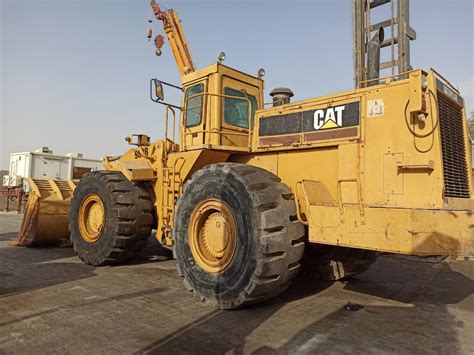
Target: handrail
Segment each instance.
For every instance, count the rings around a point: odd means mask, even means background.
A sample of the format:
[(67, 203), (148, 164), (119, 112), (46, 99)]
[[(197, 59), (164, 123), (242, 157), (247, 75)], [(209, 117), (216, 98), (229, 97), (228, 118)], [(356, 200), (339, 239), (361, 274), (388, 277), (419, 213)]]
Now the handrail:
[[(165, 160), (168, 154), (167, 144), (168, 140), (168, 131), (169, 113), (171, 110), (172, 116), (172, 123), (173, 127), (172, 128), (172, 144), (174, 145), (175, 143), (175, 135), (176, 115), (175, 111), (170, 105), (166, 105), (165, 116), (165, 137), (163, 155), (164, 153), (164, 156)], [(173, 145), (170, 149), (174, 150), (174, 146)]]
[[(208, 130), (202, 130), (190, 132), (184, 132), (185, 136), (191, 135), (197, 133), (212, 133), (216, 134), (222, 132), (217, 129), (210, 129)], [(248, 133), (240, 132), (226, 132), (226, 134), (238, 136), (248, 136)]]
[(358, 89), (361, 88), (361, 84), (365, 84), (376, 81), (380, 81), (401, 76), (406, 75), (412, 72), (417, 71), (415, 70), (410, 70), (408, 71), (396, 74), (383, 77), (382, 77), (360, 81), (357, 86)]
[(172, 120), (173, 120), (172, 125), (173, 123), (172, 132), (172, 141), (175, 142), (175, 131), (176, 115), (175, 111), (171, 106), (167, 105), (166, 107), (165, 116), (165, 141), (167, 141), (168, 137), (168, 125), (169, 115), (169, 111), (171, 111), (173, 115)]
[[(280, 106), (287, 104), (284, 99), (280, 99), (275, 101), (265, 103), (263, 104), (264, 108), (265, 106), (274, 105), (276, 103), (281, 103), (281, 105), (277, 105)], [(277, 107), (277, 106), (273, 106), (276, 107)]]
[(446, 84), (450, 86), (450, 88), (454, 90), (458, 95), (460, 95), (460, 91), (452, 84), (442, 75), (437, 71), (433, 68), (428, 69), (433, 72), (436, 76), (443, 80)]

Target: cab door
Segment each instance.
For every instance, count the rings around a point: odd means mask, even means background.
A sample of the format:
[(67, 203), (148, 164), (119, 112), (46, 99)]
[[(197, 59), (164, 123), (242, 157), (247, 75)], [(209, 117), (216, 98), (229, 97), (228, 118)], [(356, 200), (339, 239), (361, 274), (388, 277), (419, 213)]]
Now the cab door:
[(205, 94), (207, 91), (207, 79), (193, 84), (187, 87), (185, 91), (183, 107), (183, 133), (182, 142), (184, 142), (184, 149), (186, 150), (198, 146), (202, 146), (204, 143), (204, 137), (207, 98)]
[(260, 97), (258, 87), (240, 81), (223, 75), (222, 80), (222, 90), (223, 96), (222, 100), (221, 145), (226, 147), (247, 148), (249, 145), (249, 129), (252, 131), (255, 117), (255, 112), (260, 106)]

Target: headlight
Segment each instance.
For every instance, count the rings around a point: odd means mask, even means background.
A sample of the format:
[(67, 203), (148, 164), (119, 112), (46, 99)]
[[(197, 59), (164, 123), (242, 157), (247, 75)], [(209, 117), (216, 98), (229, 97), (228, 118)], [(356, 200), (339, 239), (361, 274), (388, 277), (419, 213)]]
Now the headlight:
[(426, 118), (426, 114), (425, 113), (421, 113), (417, 115), (417, 119), (421, 122), (423, 122), (421, 123), (425, 122)]
[(423, 92), (424, 91), (426, 91), (428, 87), (428, 79), (426, 75), (422, 75), (421, 82)]
[(225, 52), (220, 52), (217, 59), (219, 63), (220, 63), (226, 59), (226, 55)]

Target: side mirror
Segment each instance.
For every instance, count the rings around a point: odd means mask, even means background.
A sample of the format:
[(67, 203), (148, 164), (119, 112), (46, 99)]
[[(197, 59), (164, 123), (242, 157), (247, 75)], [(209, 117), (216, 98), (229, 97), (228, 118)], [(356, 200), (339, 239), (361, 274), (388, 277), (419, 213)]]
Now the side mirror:
[(155, 91), (155, 95), (158, 101), (163, 101), (164, 99), (164, 91), (163, 87), (162, 82), (156, 79), (152, 79)]
[(154, 78), (150, 80), (150, 99), (154, 102), (163, 105), (181, 110), (181, 107), (164, 102), (165, 97), (164, 92), (164, 86), (169, 86), (176, 89), (181, 90), (179, 91), (184, 92), (183, 88)]

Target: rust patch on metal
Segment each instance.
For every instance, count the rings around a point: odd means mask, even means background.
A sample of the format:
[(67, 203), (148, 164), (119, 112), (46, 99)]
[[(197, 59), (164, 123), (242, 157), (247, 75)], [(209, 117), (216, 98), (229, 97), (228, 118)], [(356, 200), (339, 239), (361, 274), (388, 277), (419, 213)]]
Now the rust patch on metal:
[(276, 144), (289, 145), (293, 143), (298, 143), (302, 140), (300, 139), (301, 135), (299, 134), (293, 134), (295, 135), (291, 135), (275, 137), (260, 138), (259, 141), (259, 145), (267, 145)]
[(350, 128), (330, 130), (322, 130), (317, 132), (305, 133), (304, 138), (305, 141), (319, 141), (337, 139), (351, 137), (357, 137), (358, 133), (358, 127), (350, 127)]

